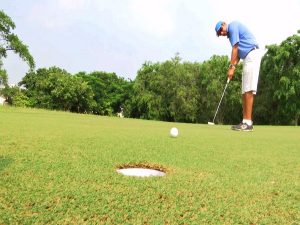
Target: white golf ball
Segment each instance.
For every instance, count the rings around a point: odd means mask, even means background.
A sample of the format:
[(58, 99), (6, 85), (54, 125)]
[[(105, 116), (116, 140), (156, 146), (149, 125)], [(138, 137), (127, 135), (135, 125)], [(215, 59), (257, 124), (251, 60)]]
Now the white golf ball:
[(172, 127), (174, 128), (171, 128), (170, 133), (171, 137), (177, 137), (179, 133), (178, 129), (176, 127)]

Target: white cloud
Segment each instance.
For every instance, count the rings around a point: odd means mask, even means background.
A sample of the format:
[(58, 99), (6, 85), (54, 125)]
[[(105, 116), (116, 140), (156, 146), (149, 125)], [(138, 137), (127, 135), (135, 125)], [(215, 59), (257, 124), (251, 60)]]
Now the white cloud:
[(172, 1), (168, 0), (151, 0), (153, 1), (145, 0), (131, 0), (129, 10), (130, 8), (130, 13), (132, 17), (132, 21), (136, 24), (137, 28), (151, 35), (158, 37), (164, 37), (169, 35), (173, 32), (175, 27), (174, 20), (173, 16), (170, 9), (172, 5)]
[(68, 22), (67, 21), (66, 19), (61, 19), (60, 12), (57, 7), (54, 8), (51, 3), (47, 2), (41, 2), (34, 5), (33, 6), (30, 11), (29, 14), (28, 18), (30, 23), (34, 24), (37, 26), (41, 26), (41, 28), (58, 28), (66, 26)]
[(90, 4), (91, 0), (57, 0), (57, 3), (60, 8), (68, 11), (81, 10), (85, 9), (89, 4)]
[(46, 28), (51, 29), (63, 28), (74, 24), (78, 21), (83, 21), (84, 19), (83, 15), (88, 12), (89, 7), (91, 3), (91, 0), (46, 0), (38, 2), (32, 6), (29, 16), (29, 20), (33, 23), (39, 23), (42, 27)]

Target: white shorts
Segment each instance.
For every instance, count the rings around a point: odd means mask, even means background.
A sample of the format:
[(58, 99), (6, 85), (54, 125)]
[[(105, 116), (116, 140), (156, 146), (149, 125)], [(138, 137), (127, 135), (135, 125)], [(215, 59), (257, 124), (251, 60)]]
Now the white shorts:
[(261, 59), (261, 51), (258, 49), (253, 49), (255, 50), (250, 51), (246, 57), (243, 61), (242, 83), (242, 95), (243, 93), (252, 91), (254, 95), (257, 91), (258, 80), (260, 67)]

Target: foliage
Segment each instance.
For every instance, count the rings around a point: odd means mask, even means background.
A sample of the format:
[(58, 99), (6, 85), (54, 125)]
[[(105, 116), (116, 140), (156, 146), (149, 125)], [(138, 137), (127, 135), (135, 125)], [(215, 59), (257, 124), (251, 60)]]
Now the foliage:
[(121, 108), (123, 108), (125, 103), (129, 98), (132, 87), (132, 82), (128, 81), (123, 78), (119, 78), (115, 73), (109, 73), (96, 71), (89, 74), (82, 72), (75, 75), (75, 77), (78, 77), (84, 80), (89, 86), (92, 90), (94, 95), (93, 98), (95, 102), (92, 108), (93, 114), (104, 115), (113, 115), (121, 111)]
[(133, 103), (137, 105), (134, 109), (138, 111), (133, 111), (131, 115), (138, 115), (139, 118), (171, 121), (192, 122), (196, 122), (196, 113), (195, 109), (197, 92), (195, 84), (196, 83), (194, 71), (197, 71), (197, 64), (185, 63), (181, 64), (181, 60), (178, 55), (174, 58), (163, 63), (156, 63), (146, 62), (139, 71), (134, 85), (134, 90)]
[(61, 110), (76, 112), (90, 112), (94, 104), (93, 97), (93, 93), (91, 89), (85, 81), (79, 77), (72, 76), (64, 70), (56, 67), (52, 67), (48, 69), (45, 68), (39, 69), (35, 72), (31, 71), (26, 74), (26, 75), (20, 83), (22, 85), (26, 88), (26, 94), (29, 98), (31, 102), (33, 107)]
[[(25, 45), (18, 37), (18, 36), (11, 32), (14, 28), (15, 30), (15, 25), (14, 23), (9, 16), (4, 13), (4, 11), (0, 10), (0, 62), (1, 64), (1, 58), (6, 57), (7, 57), (7, 51), (11, 50), (13, 51), (20, 56), (23, 60), (27, 62), (30, 68), (33, 69), (35, 65), (34, 60), (30, 53), (29, 54), (28, 46)], [(1, 65), (0, 64), (0, 69), (1, 69)]]
[(21, 107), (26, 107), (30, 106), (30, 103), (28, 98), (22, 90), (17, 86), (13, 86), (11, 87), (7, 86), (1, 91), (3, 95), (7, 100), (9, 104), (14, 106)]
[[(199, 63), (182, 62), (178, 54), (172, 59), (162, 63), (156, 63), (146, 62), (138, 72), (133, 88), (134, 92), (132, 103), (130, 116), (146, 119), (183, 122), (194, 122), (207, 123), (213, 116), (222, 93), (221, 91), (226, 83), (226, 73), (228, 65), (228, 57), (222, 56), (214, 56), (209, 60), (201, 64)], [(240, 112), (240, 100), (240, 94), (238, 90), (240, 82), (232, 82), (231, 87), (229, 88), (228, 100), (225, 100), (226, 107), (220, 108), (220, 112), (217, 121), (221, 123), (231, 121), (237, 118), (231, 116), (231, 111)], [(237, 70), (237, 80), (240, 80), (240, 65)], [(234, 114), (240, 116), (238, 113)]]
[(11, 105), (18, 107), (29, 107), (31, 106), (29, 98), (26, 95), (23, 90), (22, 90), (17, 87), (13, 87), (9, 89), (14, 93), (10, 95), (11, 103), (10, 101)]
[(260, 107), (256, 113), (261, 120), (261, 123), (274, 124), (293, 124), (297, 125), (299, 123), (300, 113), (300, 37), (299, 33), (289, 37), (279, 45), (271, 45), (267, 46), (267, 51), (262, 60), (260, 80), (260, 89), (261, 95), (257, 101)]
[(65, 70), (55, 67), (38, 69), (36, 72), (31, 71), (27, 73), (20, 83), (26, 90), (26, 94), (31, 102), (31, 106), (34, 107), (84, 113), (91, 113), (101, 115), (112, 115), (120, 111), (120, 109), (129, 97), (129, 94), (132, 88), (132, 82), (127, 81), (123, 78), (119, 78), (115, 73), (95, 72), (88, 74), (81, 72), (75, 75), (71, 75)]
[(1, 64), (0, 66), (0, 89), (3, 87), (7, 87), (8, 85), (8, 78), (6, 70), (2, 69), (1, 68)]

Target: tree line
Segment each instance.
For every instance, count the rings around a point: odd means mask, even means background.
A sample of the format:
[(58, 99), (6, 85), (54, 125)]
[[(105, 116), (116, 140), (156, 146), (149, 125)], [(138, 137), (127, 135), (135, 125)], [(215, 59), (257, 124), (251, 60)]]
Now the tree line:
[[(206, 123), (212, 119), (223, 90), (227, 78), (226, 76), (229, 60), (228, 56), (212, 56), (209, 60), (202, 62), (188, 62), (181, 59), (179, 53), (170, 59), (163, 62), (156, 62), (146, 61), (138, 71), (135, 80), (127, 80), (114, 73), (99, 71), (89, 73), (83, 72), (72, 74), (61, 68), (55, 67), (34, 69), (34, 61), (27, 48), (12, 32), (15, 26), (11, 20), (4, 12), (0, 10), (0, 34), (2, 38), (0, 45), (0, 79), (1, 93), (11, 105), (25, 107), (32, 107), (111, 116), (122, 110), (125, 117), (155, 120), (194, 123)], [(266, 46), (267, 51), (262, 59), (257, 97), (255, 98), (254, 117), (256, 124), (298, 124), (300, 113), (300, 30), (298, 33), (289, 37), (280, 44)], [(217, 123), (228, 124), (238, 123), (242, 114), (241, 101), (241, 84), (242, 64), (238, 64), (234, 78), (230, 83), (226, 92), (216, 120)], [(17, 87), (9, 87), (7, 83), (8, 77), (1, 60), (9, 50), (15, 51), (24, 60), (28, 63), (30, 69), (25, 75)], [(10, 35), (16, 38), (11, 39)]]

